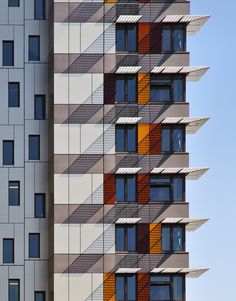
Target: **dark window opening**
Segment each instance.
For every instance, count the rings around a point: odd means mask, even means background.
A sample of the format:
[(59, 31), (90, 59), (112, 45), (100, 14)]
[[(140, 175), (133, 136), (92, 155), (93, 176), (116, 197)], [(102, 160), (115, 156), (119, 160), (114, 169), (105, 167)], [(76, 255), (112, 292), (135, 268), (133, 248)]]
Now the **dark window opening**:
[(35, 296), (34, 301), (46, 301), (46, 292), (44, 291), (35, 291)]
[(20, 83), (18, 82), (9, 82), (8, 85), (8, 106), (11, 107), (19, 107), (20, 105)]
[(3, 263), (14, 263), (14, 239), (3, 239)]
[(45, 20), (45, 0), (34, 0), (34, 19), (37, 20)]
[(8, 301), (20, 301), (20, 280), (18, 279), (9, 279), (8, 286)]
[(12, 140), (4, 140), (3, 143), (3, 165), (14, 165), (14, 141)]
[(8, 0), (8, 7), (19, 7), (20, 5), (20, 0)]
[(14, 66), (14, 41), (3, 41), (3, 66)]
[(181, 52), (186, 51), (186, 26), (184, 25), (164, 25), (162, 31), (162, 51), (165, 52), (176, 52), (180, 51)]
[(29, 258), (40, 258), (40, 234), (38, 233), (30, 233), (29, 236)]
[(38, 135), (29, 135), (29, 160), (40, 160), (40, 136)]
[(28, 40), (29, 46), (28, 44), (29, 50), (29, 61), (39, 61), (40, 59), (40, 36), (29, 36), (29, 42)]
[(35, 196), (35, 218), (44, 218), (45, 216), (45, 201), (46, 197), (44, 193), (36, 193)]
[(46, 109), (45, 108), (46, 106), (45, 95), (35, 95), (34, 108), (34, 116), (35, 120), (44, 120), (45, 118), (45, 113)]
[(162, 152), (185, 152), (185, 128), (180, 126), (174, 126), (176, 127), (170, 126), (163, 126), (162, 129)]
[(165, 252), (172, 252), (185, 251), (185, 226), (183, 225), (162, 225), (162, 239), (161, 237), (162, 245), (162, 251)]
[(9, 206), (19, 206), (20, 204), (20, 182), (18, 181), (9, 181)]

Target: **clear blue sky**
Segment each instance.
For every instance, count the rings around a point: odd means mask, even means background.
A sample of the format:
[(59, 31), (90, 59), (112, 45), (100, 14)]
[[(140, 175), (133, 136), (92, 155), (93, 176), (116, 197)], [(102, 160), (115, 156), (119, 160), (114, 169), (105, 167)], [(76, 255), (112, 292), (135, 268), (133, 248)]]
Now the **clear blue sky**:
[(187, 96), (190, 103), (190, 116), (208, 116), (212, 119), (194, 135), (188, 135), (187, 144), (190, 155), (190, 165), (194, 167), (208, 166), (211, 170), (198, 181), (188, 181), (187, 190), (188, 199), (190, 204), (190, 217), (209, 217), (210, 221), (196, 231), (188, 234), (187, 247), (190, 254), (190, 267), (209, 267), (211, 270), (200, 278), (187, 280), (187, 301), (212, 301), (233, 300), (235, 297), (236, 277), (232, 270), (236, 268), (236, 191), (236, 177), (234, 171), (236, 167), (236, 75), (233, 71), (236, 67), (236, 27), (235, 22), (236, 0), (228, 0), (224, 2), (218, 0), (191, 0), (191, 15), (211, 15), (211, 19), (204, 26), (199, 33), (188, 39), (188, 49), (191, 53), (191, 65), (200, 66), (209, 65), (211, 68), (200, 81), (188, 84)]

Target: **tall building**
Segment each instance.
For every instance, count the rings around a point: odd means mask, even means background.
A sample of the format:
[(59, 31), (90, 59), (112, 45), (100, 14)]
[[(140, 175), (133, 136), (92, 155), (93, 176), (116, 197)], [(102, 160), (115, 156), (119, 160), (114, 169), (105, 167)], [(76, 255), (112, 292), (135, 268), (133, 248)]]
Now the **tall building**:
[(186, 81), (198, 81), (208, 68), (191, 66), (187, 49), (187, 37), (198, 32), (209, 17), (190, 15), (190, 2), (185, 0), (104, 0), (2, 0), (0, 14), (0, 69), (1, 100), (0, 121), (0, 180), (0, 300), (9, 301), (186, 301), (186, 278), (198, 277), (208, 270), (189, 266), (189, 255), (186, 248), (186, 231), (194, 231), (208, 219), (189, 217), (189, 201), (186, 197), (187, 180), (194, 180), (201, 177), (208, 168), (189, 167), (189, 155), (186, 149), (186, 135), (195, 133), (209, 119), (205, 117), (190, 117), (186, 93)]

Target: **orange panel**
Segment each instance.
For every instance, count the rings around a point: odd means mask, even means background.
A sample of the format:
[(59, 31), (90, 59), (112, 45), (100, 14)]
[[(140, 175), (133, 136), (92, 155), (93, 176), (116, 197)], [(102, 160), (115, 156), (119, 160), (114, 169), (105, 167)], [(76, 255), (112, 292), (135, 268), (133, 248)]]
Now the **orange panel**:
[(116, 297), (115, 294), (115, 274), (104, 273), (104, 301), (115, 301)]
[(150, 74), (145, 74), (139, 73), (138, 76), (138, 103), (141, 104), (145, 104), (149, 103), (150, 99)]
[(139, 23), (138, 32), (138, 50), (140, 54), (145, 54), (150, 53), (150, 23)]
[(149, 124), (138, 124), (138, 154), (148, 154), (149, 152)]
[(116, 0), (105, 0), (105, 3), (116, 3), (118, 1)]
[(150, 186), (149, 174), (138, 174), (138, 204), (147, 204), (149, 202)]
[(150, 254), (157, 254), (161, 253), (161, 224), (150, 224)]

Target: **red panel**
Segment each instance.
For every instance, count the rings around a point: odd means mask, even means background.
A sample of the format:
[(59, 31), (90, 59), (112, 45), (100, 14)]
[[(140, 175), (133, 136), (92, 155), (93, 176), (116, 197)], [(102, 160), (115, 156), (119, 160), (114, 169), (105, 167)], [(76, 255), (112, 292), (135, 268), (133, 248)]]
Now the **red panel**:
[(113, 174), (104, 174), (104, 204), (115, 204), (115, 196), (116, 190), (115, 175)]
[(161, 53), (162, 47), (162, 27), (161, 23), (151, 23), (150, 44), (150, 53), (154, 54), (157, 53)]
[(150, 293), (149, 284), (150, 278), (149, 274), (139, 273), (138, 274), (138, 301), (149, 301), (150, 299)]
[(139, 23), (138, 32), (138, 50), (140, 54), (145, 54), (150, 53), (150, 23)]
[(138, 240), (137, 249), (139, 254), (148, 254), (149, 252), (149, 243), (150, 229), (149, 224), (138, 224)]
[(159, 124), (150, 124), (150, 131), (149, 135), (150, 139), (150, 154), (160, 154), (161, 152), (161, 125)]
[(112, 73), (110, 74), (106, 73), (105, 75), (104, 73), (104, 104), (114, 104), (115, 102), (116, 83), (116, 75)]
[(138, 204), (147, 204), (149, 201), (149, 182), (149, 174), (138, 174)]

